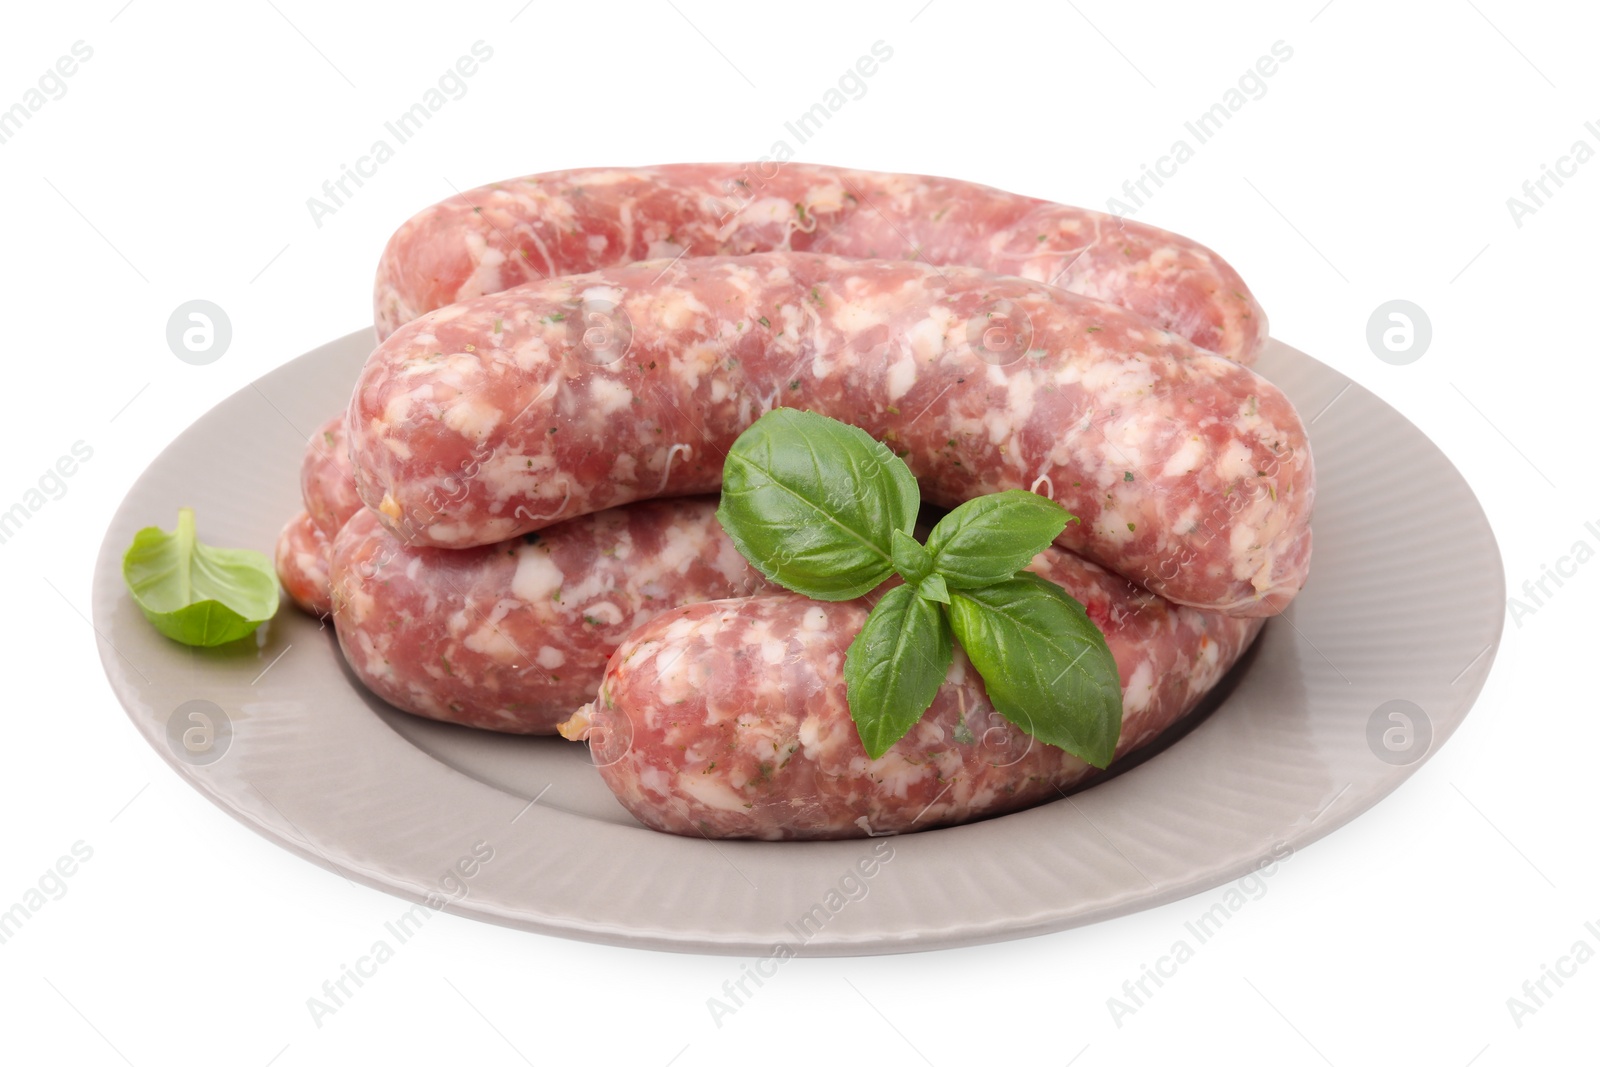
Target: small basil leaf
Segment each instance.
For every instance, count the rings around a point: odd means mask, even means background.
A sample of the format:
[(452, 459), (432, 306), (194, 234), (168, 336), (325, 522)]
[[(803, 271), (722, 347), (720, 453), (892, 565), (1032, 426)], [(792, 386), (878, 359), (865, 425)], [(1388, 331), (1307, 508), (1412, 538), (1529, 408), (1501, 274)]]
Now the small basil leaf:
[(950, 511), (932, 530), (926, 547), (937, 569), (952, 588), (965, 589), (980, 587), (1015, 575), (1060, 534), (1072, 517), (1063, 507), (1044, 497), (1022, 490), (1009, 490), (972, 499)]
[(926, 549), (907, 533), (897, 529), (892, 534), (892, 556), (894, 569), (908, 584), (917, 585), (933, 571), (933, 561)]
[(153, 526), (139, 530), (123, 559), (124, 580), (145, 617), (164, 635), (188, 646), (212, 647), (245, 637), (276, 613), (279, 601), (278, 584), (273, 565), (265, 555), (250, 550), (208, 547), (196, 539), (193, 509), (180, 510), (177, 528), (172, 534)]
[(931, 704), (952, 662), (953, 646), (949, 625), (938, 605), (915, 594), (910, 586), (900, 585), (888, 591), (869, 614), (862, 629), (847, 650), (844, 671), (848, 704), (859, 736), (868, 755), (877, 760), (915, 724)]
[(941, 574), (933, 573), (924, 578), (916, 587), (918, 595), (925, 599), (939, 603), (946, 604), (950, 603), (948, 588), (945, 579)]
[(717, 517), (737, 548), (767, 579), (814, 599), (832, 601), (852, 599), (869, 592), (893, 573), (891, 533), (912, 531), (920, 500), (917, 483), (901, 459), (861, 430), (814, 413), (777, 408), (763, 415), (734, 442), (724, 466), (722, 495)]
[(948, 611), (954, 632), (982, 678), (993, 707), (1025, 732), (1099, 767), (1105, 768), (1112, 759), (1121, 730), (1122, 698), (1118, 669), (1101, 632), (1088, 617), (1082, 605), (1053, 584), (1033, 574), (1024, 573), (979, 589), (954, 591)]

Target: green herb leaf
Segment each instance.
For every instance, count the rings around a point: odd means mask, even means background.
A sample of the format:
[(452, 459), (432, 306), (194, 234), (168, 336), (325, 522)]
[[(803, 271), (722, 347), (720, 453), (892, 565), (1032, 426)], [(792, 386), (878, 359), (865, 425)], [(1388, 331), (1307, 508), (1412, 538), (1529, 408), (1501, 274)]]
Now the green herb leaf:
[(914, 586), (923, 581), (933, 570), (933, 561), (927, 550), (910, 535), (896, 528), (892, 534), (891, 544), (893, 565), (896, 572), (909, 584)]
[(950, 626), (938, 605), (915, 594), (910, 586), (902, 585), (888, 591), (870, 613), (862, 629), (847, 650), (844, 673), (847, 686), (847, 700), (862, 744), (870, 758), (879, 759), (892, 745), (907, 733), (931, 704), (954, 656)]
[(918, 595), (928, 600), (944, 604), (950, 604), (949, 593), (945, 578), (941, 574), (932, 573), (916, 586)]
[(193, 509), (181, 508), (177, 528), (172, 534), (153, 526), (139, 530), (123, 559), (124, 580), (142, 612), (161, 634), (186, 645), (209, 647), (244, 638), (276, 613), (279, 601), (278, 584), (271, 560), (252, 550), (207, 547), (196, 539)]
[(814, 599), (833, 601), (852, 599), (869, 592), (893, 573), (892, 533), (912, 531), (919, 504), (918, 485), (902, 460), (861, 430), (814, 413), (782, 408), (767, 412), (735, 440), (724, 466), (722, 495), (717, 517), (738, 549), (767, 579)]
[(932, 530), (926, 547), (935, 568), (953, 589), (971, 589), (1008, 579), (1024, 567), (1057, 537), (1073, 518), (1064, 508), (1042, 496), (1022, 490), (1009, 490), (969, 500), (949, 512)]
[(911, 534), (919, 502), (918, 486), (900, 458), (860, 430), (810, 412), (780, 409), (767, 413), (736, 441), (726, 461), (718, 518), (742, 554), (768, 578), (803, 595), (838, 601), (865, 594), (896, 572), (906, 581), (881, 597), (846, 654), (845, 675), (849, 708), (866, 752), (878, 759), (911, 728), (933, 701), (959, 640), (982, 679), (993, 706), (1030, 735), (1104, 768), (1113, 757), (1123, 721), (1118, 669), (1101, 633), (1078, 602), (1046, 580), (1018, 571), (1076, 519), (1047, 498), (1016, 490), (976, 498), (949, 512), (923, 546)]
[(1111, 762), (1121, 730), (1122, 708), (1119, 673), (1103, 636), (1080, 604), (1051, 582), (1026, 572), (980, 589), (965, 589), (953, 593), (948, 612), (956, 636), (982, 678), (993, 707), (1030, 736), (1063, 749), (1101, 769)]

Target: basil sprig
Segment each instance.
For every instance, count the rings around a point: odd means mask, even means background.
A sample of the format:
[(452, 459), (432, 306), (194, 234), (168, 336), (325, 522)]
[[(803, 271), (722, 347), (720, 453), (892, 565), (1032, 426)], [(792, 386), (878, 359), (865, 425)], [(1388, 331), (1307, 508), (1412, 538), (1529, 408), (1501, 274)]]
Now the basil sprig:
[(718, 519), (744, 557), (771, 581), (814, 599), (834, 601), (861, 597), (897, 573), (905, 581), (879, 598), (847, 652), (844, 671), (850, 711), (867, 755), (878, 759), (923, 716), (950, 668), (957, 639), (975, 667), (996, 710), (1026, 733), (1103, 768), (1111, 762), (1121, 728), (1122, 702), (1118, 670), (1102, 634), (1078, 602), (1050, 582), (1021, 570), (1075, 518), (1049, 499), (1016, 489), (973, 499), (948, 512), (922, 545), (912, 536), (921, 494), (904, 462), (862, 430), (814, 413), (778, 408), (762, 416), (736, 440), (727, 458)]

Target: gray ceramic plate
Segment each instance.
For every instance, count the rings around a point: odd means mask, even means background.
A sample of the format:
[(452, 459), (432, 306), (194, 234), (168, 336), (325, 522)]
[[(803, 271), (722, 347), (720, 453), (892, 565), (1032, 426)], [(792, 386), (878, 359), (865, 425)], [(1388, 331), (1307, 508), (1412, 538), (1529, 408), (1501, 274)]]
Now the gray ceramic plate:
[[(143, 619), (120, 582), (120, 555), (142, 525), (172, 526), (180, 505), (196, 507), (203, 540), (270, 551), (279, 528), (299, 507), (297, 469), (307, 435), (343, 405), (372, 340), (363, 330), (307, 354), (227, 399), (185, 431), (137, 481), (109, 528), (97, 566), (93, 609), (104, 668), (137, 729), (195, 787), (251, 828), (350, 879), (465, 915), (551, 934), (657, 948), (740, 953), (854, 954), (905, 951), (1023, 937), (1139, 910), (1215, 887), (1343, 825), (1392, 791), (1459, 726), (1487, 674), (1503, 628), (1503, 566), (1486, 519), (1463, 478), (1423, 435), (1390, 407), (1313, 359), (1274, 342), (1259, 364), (1310, 422), (1319, 477), (1313, 579), (1288, 613), (1272, 621), (1211, 709), (1187, 734), (1124, 773), (1062, 801), (982, 823), (875, 841), (812, 843), (717, 842), (661, 835), (638, 826), (604, 788), (583, 747), (554, 739), (506, 738), (411, 718), (367, 696), (346, 671), (330, 630), (287, 606), (251, 640), (223, 650), (192, 650), (162, 639)], [(450, 873), (464, 859), (470, 879)]]

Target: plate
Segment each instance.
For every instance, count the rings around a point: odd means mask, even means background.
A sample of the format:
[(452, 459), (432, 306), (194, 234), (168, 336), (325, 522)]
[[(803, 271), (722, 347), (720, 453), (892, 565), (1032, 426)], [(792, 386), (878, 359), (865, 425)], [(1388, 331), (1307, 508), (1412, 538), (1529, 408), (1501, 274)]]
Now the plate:
[(1392, 792), (1459, 726), (1486, 678), (1503, 628), (1504, 572), (1488, 522), (1464, 479), (1422, 433), (1376, 397), (1310, 357), (1273, 341), (1257, 368), (1287, 392), (1309, 424), (1319, 477), (1313, 577), (1287, 613), (1272, 620), (1208, 713), (1179, 740), (1118, 775), (1063, 800), (980, 823), (879, 840), (805, 843), (719, 842), (662, 835), (637, 825), (604, 786), (580, 744), (486, 734), (410, 717), (367, 695), (345, 668), (329, 628), (285, 605), (253, 638), (224, 649), (190, 649), (165, 640), (141, 616), (120, 581), (120, 556), (140, 526), (171, 526), (180, 505), (196, 508), (202, 540), (270, 552), (279, 528), (299, 508), (297, 471), (306, 437), (343, 404), (373, 341), (365, 329), (310, 352), (231, 396), (182, 433), (135, 483), (109, 527), (96, 568), (93, 611), (104, 669), (135, 726), (182, 777), (233, 816), (286, 848), (350, 878), (430, 907), (546, 934), (662, 949), (780, 956), (885, 953), (980, 943), (1064, 929), (1176, 900), (1229, 882), (1338, 828)]

